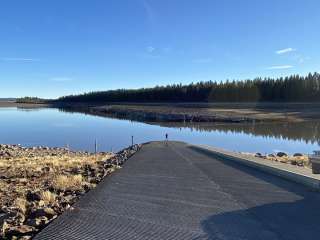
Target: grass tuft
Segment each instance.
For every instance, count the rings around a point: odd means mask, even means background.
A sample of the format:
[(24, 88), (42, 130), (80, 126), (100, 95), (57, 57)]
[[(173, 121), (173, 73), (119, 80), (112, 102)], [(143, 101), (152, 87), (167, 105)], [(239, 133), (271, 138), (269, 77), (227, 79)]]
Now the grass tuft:
[(81, 190), (83, 185), (85, 182), (82, 176), (83, 175), (69, 175), (71, 176), (63, 175), (58, 175), (53, 179), (52, 186), (57, 190), (65, 191), (68, 190), (74, 191), (79, 190)]
[(53, 193), (49, 191), (42, 191), (40, 194), (41, 199), (46, 205), (55, 203), (56, 199), (56, 194)]
[(17, 198), (15, 201), (14, 205), (20, 212), (25, 214), (27, 210), (27, 200), (23, 198)]

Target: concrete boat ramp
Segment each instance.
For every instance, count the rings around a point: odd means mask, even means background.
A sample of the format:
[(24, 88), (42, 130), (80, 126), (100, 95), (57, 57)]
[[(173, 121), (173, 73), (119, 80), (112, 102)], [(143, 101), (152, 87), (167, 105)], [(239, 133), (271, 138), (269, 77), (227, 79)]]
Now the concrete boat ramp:
[(38, 240), (60, 239), (69, 240), (87, 239), (102, 240), (123, 239), (160, 240), (179, 239), (184, 240), (191, 239), (195, 240), (210, 239), (250, 239), (254, 240), (265, 239), (320, 239), (320, 193), (301, 184), (296, 183), (235, 161), (231, 161), (220, 155), (210, 154), (184, 143), (176, 142), (152, 142), (143, 146), (141, 150), (125, 163), (123, 168), (104, 180), (95, 190), (91, 191), (83, 197), (74, 206), (74, 210), (66, 212), (35, 237)]

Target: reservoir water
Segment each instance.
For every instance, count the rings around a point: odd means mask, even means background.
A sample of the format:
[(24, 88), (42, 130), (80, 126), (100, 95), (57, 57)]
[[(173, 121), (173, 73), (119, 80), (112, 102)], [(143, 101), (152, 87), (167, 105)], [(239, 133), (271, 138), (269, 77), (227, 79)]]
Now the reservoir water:
[(35, 146), (39, 145), (55, 147), (63, 147), (68, 145), (71, 149), (93, 151), (95, 140), (97, 140), (99, 151), (117, 151), (131, 144), (131, 136), (134, 136), (134, 143), (140, 143), (157, 140), (163, 140), (167, 132), (170, 140), (184, 141), (189, 143), (210, 145), (230, 150), (245, 152), (251, 152), (270, 153), (278, 151), (282, 151), (290, 153), (302, 152), (303, 153), (312, 153), (313, 150), (319, 149), (320, 137), (320, 121), (297, 123), (244, 124), (211, 124), (155, 123), (146, 123), (102, 117), (88, 115), (80, 113), (70, 113), (61, 111), (57, 109), (34, 109), (0, 108), (0, 143), (5, 144), (19, 144), (27, 146)]

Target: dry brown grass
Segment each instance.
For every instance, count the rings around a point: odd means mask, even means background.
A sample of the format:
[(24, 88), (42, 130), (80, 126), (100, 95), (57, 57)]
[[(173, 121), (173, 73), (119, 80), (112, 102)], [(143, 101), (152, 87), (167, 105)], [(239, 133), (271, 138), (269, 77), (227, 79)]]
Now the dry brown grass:
[(27, 203), (26, 199), (22, 198), (18, 198), (15, 200), (14, 207), (16, 207), (21, 213), (25, 213), (27, 209)]
[(82, 189), (83, 184), (84, 186), (85, 181), (82, 175), (69, 175), (71, 176), (63, 175), (58, 175), (53, 179), (52, 186), (55, 188), (53, 189), (64, 191), (68, 190), (72, 190), (74, 191)]
[(28, 149), (15, 145), (0, 145), (0, 211), (7, 212), (5, 221), (0, 226), (0, 239), (17, 239), (10, 236), (17, 234), (15, 231), (25, 230), (21, 226), (32, 226), (32, 233), (28, 232), (26, 233), (18, 232), (28, 239), (48, 224), (60, 214), (66, 210), (72, 208), (72, 205), (78, 200), (80, 196), (96, 186), (107, 175), (116, 170), (115, 163), (118, 158), (123, 162), (128, 153), (126, 151), (116, 156), (114, 154), (106, 153), (91, 154), (86, 152), (71, 152), (66, 149), (38, 147)]
[(86, 165), (95, 165), (103, 160), (104, 160), (111, 156), (111, 154), (96, 154), (98, 155), (77, 156), (71, 155), (55, 156), (33, 157), (25, 157), (6, 159), (1, 159), (0, 164), (0, 169), (8, 169), (11, 173), (18, 172), (42, 172), (44, 167), (50, 167), (51, 171), (57, 172), (57, 173), (63, 170), (75, 168), (80, 168)]
[(47, 205), (55, 203), (56, 198), (56, 194), (53, 193), (49, 191), (41, 191), (40, 194), (41, 199), (44, 203), (44, 205)]
[(0, 207), (13, 205), (13, 199), (23, 199), (28, 191), (36, 191), (41, 192), (41, 198), (46, 203), (50, 203), (54, 201), (55, 196), (47, 190), (51, 188), (63, 191), (67, 190), (76, 191), (83, 187), (87, 180), (82, 174), (84, 173), (83, 169), (87, 166), (94, 168), (98, 166), (103, 161), (113, 156), (113, 154), (107, 153), (92, 154), (84, 153), (76, 153), (72, 152), (60, 153), (55, 156), (50, 154), (38, 156), (36, 153), (29, 156), (27, 151), (26, 156), (22, 156), (9, 158), (0, 158), (0, 175), (4, 177), (0, 179)]

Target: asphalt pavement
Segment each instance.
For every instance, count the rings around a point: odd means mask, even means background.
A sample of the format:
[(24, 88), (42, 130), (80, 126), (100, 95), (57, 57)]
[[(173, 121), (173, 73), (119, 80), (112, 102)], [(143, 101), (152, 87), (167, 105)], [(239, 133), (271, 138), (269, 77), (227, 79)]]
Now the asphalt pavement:
[(312, 191), (303, 186), (224, 159), (207, 155), (190, 148), (188, 144), (177, 142), (153, 142), (144, 145), (141, 150), (128, 160), (121, 170), (108, 177), (96, 188), (81, 198), (79, 202), (74, 205), (74, 210), (64, 213), (34, 238), (38, 240), (49, 240), (53, 239), (76, 240), (80, 239), (93, 240), (115, 240), (122, 239), (161, 240), (178, 239), (185, 240), (192, 239), (196, 240), (209, 239), (248, 239), (252, 240), (267, 239), (320, 239), (320, 193)]

